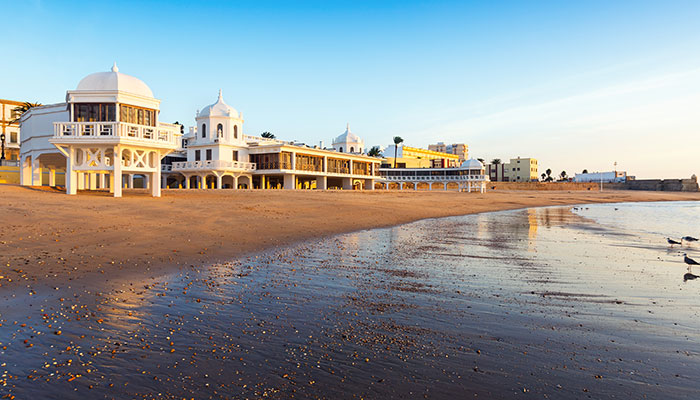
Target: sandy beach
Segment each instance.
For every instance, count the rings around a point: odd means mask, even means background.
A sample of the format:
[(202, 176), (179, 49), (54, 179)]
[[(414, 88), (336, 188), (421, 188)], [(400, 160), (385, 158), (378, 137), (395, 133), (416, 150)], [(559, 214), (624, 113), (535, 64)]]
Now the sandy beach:
[(73, 197), (56, 190), (0, 185), (3, 221), (0, 232), (0, 284), (6, 288), (21, 279), (50, 284), (79, 278), (88, 283), (89, 277), (114, 271), (158, 273), (161, 268), (173, 269), (178, 265), (209, 264), (276, 247), (334, 234), (395, 225), (423, 219), (540, 206), (582, 204), (586, 203), (700, 200), (700, 193), (615, 191), (496, 191), (483, 194), (448, 192), (376, 191), (372, 192), (304, 191), (164, 191), (162, 198), (152, 198), (144, 192), (129, 192), (121, 199), (112, 198), (106, 193), (85, 192)]

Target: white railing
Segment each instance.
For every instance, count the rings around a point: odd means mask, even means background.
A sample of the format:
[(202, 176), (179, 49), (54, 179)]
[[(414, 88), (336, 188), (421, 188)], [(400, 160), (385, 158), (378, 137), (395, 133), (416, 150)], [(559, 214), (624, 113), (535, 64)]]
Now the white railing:
[(172, 171), (183, 170), (210, 170), (214, 169), (221, 170), (231, 170), (229, 169), (247, 170), (252, 171), (256, 169), (256, 163), (235, 161), (213, 160), (209, 160), (207, 161), (197, 161), (177, 162), (173, 162), (172, 167)]
[(448, 175), (438, 175), (434, 176), (381, 176), (381, 178), (390, 181), (402, 181), (406, 182), (417, 181), (429, 181), (448, 182), (471, 181), (487, 181), (490, 179), (485, 175), (456, 175), (452, 176)]
[(170, 124), (160, 124), (156, 127), (134, 124), (119, 122), (54, 122), (54, 139), (83, 139), (87, 140), (99, 138), (121, 138), (140, 141), (161, 143), (177, 147), (179, 144), (180, 131), (178, 126)]
[(172, 171), (172, 165), (165, 164), (161, 164), (161, 171), (164, 172), (168, 172)]

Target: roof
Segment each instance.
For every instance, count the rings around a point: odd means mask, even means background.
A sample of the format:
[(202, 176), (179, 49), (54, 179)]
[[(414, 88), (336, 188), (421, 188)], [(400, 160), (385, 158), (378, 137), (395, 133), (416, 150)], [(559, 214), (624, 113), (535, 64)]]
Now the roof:
[(352, 143), (364, 143), (362, 139), (358, 136), (351, 132), (349, 126), (349, 122), (346, 126), (346, 129), (344, 133), (334, 139), (333, 145), (337, 144)]
[(479, 160), (472, 158), (468, 160), (466, 160), (460, 165), (460, 169), (483, 169), (484, 167), (482, 163)]
[(120, 73), (115, 62), (110, 71), (93, 73), (87, 76), (80, 81), (76, 89), (79, 91), (116, 91), (125, 92), (145, 97), (154, 98), (153, 93), (149, 87), (141, 80), (132, 76)]
[(240, 118), (238, 111), (224, 102), (221, 89), (219, 90), (219, 94), (217, 102), (207, 106), (198, 113), (197, 117), (227, 117)]

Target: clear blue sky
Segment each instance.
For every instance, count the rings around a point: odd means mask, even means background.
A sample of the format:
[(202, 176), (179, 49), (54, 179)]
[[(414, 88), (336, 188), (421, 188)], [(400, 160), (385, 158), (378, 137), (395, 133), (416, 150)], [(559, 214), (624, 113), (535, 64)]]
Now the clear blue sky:
[(540, 169), (574, 172), (612, 169), (613, 162), (637, 177), (686, 177), (700, 172), (700, 1), (516, 1), (510, 2), (426, 1), (268, 2), (180, 1), (147, 2), (0, 1), (3, 18), (3, 50), (0, 65), (0, 98), (54, 103), (63, 101), (66, 89), (73, 89), (84, 75), (109, 69), (115, 60), (122, 72), (143, 79), (161, 101), (161, 120), (193, 125), (195, 111), (215, 101), (220, 87), (227, 102), (245, 115), (244, 129), (249, 135), (269, 131), (284, 139), (327, 143), (343, 131), (346, 123), (370, 145), (386, 145), (398, 134), (410, 145), (423, 146), (438, 141), (467, 143), (473, 156), (489, 159), (532, 156), (540, 159)]

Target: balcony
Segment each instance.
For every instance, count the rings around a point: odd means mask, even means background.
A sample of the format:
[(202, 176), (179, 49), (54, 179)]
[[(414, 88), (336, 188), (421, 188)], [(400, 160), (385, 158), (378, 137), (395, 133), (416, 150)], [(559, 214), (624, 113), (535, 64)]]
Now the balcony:
[(256, 163), (234, 161), (212, 160), (207, 161), (198, 161), (176, 162), (172, 162), (172, 167), (169, 171), (177, 172), (182, 171), (196, 171), (219, 170), (232, 170), (253, 172), (256, 168)]
[(54, 122), (54, 134), (52, 142), (61, 142), (65, 140), (72, 142), (84, 142), (88, 143), (92, 141), (103, 142), (133, 142), (146, 145), (154, 145), (159, 147), (178, 148), (180, 144), (178, 139), (181, 136), (178, 125), (166, 124), (160, 124), (157, 127), (119, 122)]

